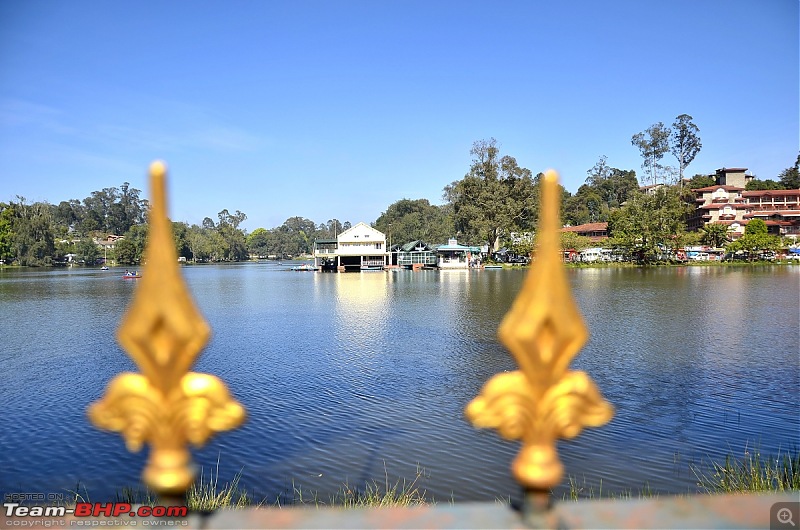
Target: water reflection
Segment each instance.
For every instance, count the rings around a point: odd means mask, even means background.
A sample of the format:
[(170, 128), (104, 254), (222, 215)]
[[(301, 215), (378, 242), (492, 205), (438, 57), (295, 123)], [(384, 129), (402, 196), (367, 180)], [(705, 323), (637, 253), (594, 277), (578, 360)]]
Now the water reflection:
[(372, 357), (379, 353), (387, 330), (387, 321), (389, 314), (389, 306), (388, 288), (385, 273), (378, 272), (348, 274), (318, 275), (316, 281), (321, 282), (332, 278), (335, 286), (334, 301), (334, 311), (336, 322), (336, 336), (341, 352), (355, 353), (358, 358), (354, 359), (358, 364), (365, 357)]

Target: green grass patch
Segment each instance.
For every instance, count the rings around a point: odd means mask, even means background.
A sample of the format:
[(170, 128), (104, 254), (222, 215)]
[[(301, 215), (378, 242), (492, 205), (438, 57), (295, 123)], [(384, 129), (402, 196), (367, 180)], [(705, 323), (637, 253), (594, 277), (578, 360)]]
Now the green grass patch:
[(699, 466), (692, 466), (692, 470), (698, 481), (698, 486), (703, 492), (712, 493), (781, 492), (785, 491), (800, 490), (800, 453), (797, 449), (773, 456), (762, 455), (757, 448), (751, 452), (746, 449), (742, 458), (737, 458), (730, 454), (725, 457), (724, 462), (717, 462), (713, 461)]
[(347, 481), (333, 494), (326, 499), (321, 497), (315, 490), (304, 490), (300, 487), (293, 484), (290, 498), (282, 495), (270, 504), (277, 507), (291, 506), (338, 507), (347, 509), (360, 508), (399, 507), (408, 507), (434, 504), (433, 500), (427, 498), (427, 492), (421, 488), (422, 481), (429, 476), (424, 469), (418, 466), (413, 480), (409, 481), (403, 478), (398, 479), (391, 483), (384, 465), (384, 481), (380, 482), (376, 480), (368, 481), (362, 486), (351, 485)]
[(635, 493), (632, 489), (625, 489), (621, 491), (603, 491), (603, 481), (601, 479), (597, 488), (586, 483), (585, 476), (582, 482), (579, 482), (577, 477), (569, 475), (569, 492), (562, 495), (562, 500), (570, 500), (575, 501), (586, 500), (609, 499), (621, 500), (657, 498), (659, 494), (653, 491), (647, 483)]
[[(418, 466), (413, 481), (400, 478), (391, 483), (384, 467), (384, 481), (372, 480), (362, 485), (352, 485), (346, 482), (334, 493), (324, 499), (317, 491), (305, 489), (292, 483), (291, 491), (273, 497), (257, 500), (255, 496), (240, 487), (241, 472), (237, 473), (232, 480), (225, 482), (220, 480), (218, 460), (216, 467), (207, 472), (201, 467), (200, 475), (186, 493), (186, 505), (191, 511), (208, 512), (220, 509), (235, 509), (266, 506), (279, 507), (297, 506), (355, 508), (396, 507), (408, 507), (434, 504), (420, 484), (429, 476), (425, 470)], [(126, 487), (115, 494), (113, 502), (154, 506), (160, 504), (158, 496), (149, 489)], [(65, 506), (73, 506), (79, 502), (91, 502), (90, 495), (86, 487), (79, 482), (73, 491), (69, 489), (70, 499), (65, 502)]]
[[(409, 507), (436, 504), (422, 487), (424, 480), (430, 476), (419, 465), (412, 481), (401, 478), (391, 482), (384, 464), (384, 479), (368, 481), (362, 485), (352, 485), (346, 482), (334, 493), (323, 499), (317, 491), (305, 489), (293, 483), (290, 489), (274, 497), (256, 500), (255, 496), (240, 487), (241, 471), (229, 481), (221, 482), (219, 475), (219, 461), (207, 475), (204, 470), (187, 492), (186, 501), (190, 510), (205, 512), (217, 510), (267, 506), (274, 507), (336, 507), (348, 509), (392, 507)], [(772, 456), (762, 455), (758, 449), (745, 451), (741, 459), (730, 453), (721, 461), (708, 460), (697, 464), (690, 464), (690, 468), (697, 480), (697, 493), (706, 494), (800, 491), (800, 450), (795, 449)], [(637, 489), (609, 490), (604, 488), (602, 479), (595, 485), (569, 475), (569, 492), (562, 494), (562, 501), (572, 501), (610, 499), (622, 500), (658, 498), (662, 493), (652, 489), (648, 483)], [(115, 502), (148, 505), (156, 505), (159, 501), (154, 493), (145, 489), (125, 488), (115, 496)], [(77, 502), (91, 502), (86, 488), (79, 484), (70, 493), (72, 497), (71, 505)], [(496, 500), (507, 505), (509, 498)]]

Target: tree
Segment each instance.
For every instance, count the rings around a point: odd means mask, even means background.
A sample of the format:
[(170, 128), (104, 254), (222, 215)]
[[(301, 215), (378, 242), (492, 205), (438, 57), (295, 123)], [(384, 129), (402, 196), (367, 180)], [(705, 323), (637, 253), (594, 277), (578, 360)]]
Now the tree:
[(771, 179), (761, 180), (754, 178), (748, 182), (745, 186), (745, 191), (766, 190), (773, 190), (784, 189), (784, 186), (779, 182), (775, 181)]
[(61, 201), (58, 205), (53, 207), (51, 215), (54, 225), (58, 227), (62, 236), (66, 236), (69, 231), (77, 227), (77, 224), (83, 216), (81, 203), (75, 199), (71, 201)]
[(560, 233), (560, 243), (562, 250), (571, 249), (578, 251), (580, 251), (590, 247), (591, 241), (588, 237), (580, 235), (574, 232), (565, 231)]
[(611, 210), (622, 205), (632, 193), (638, 191), (639, 187), (635, 171), (629, 170), (622, 170), (607, 166), (607, 157), (601, 156), (595, 166), (588, 170), (586, 183), (579, 188), (575, 195), (566, 194), (563, 200), (562, 218), (565, 223), (576, 225), (592, 222), (606, 222)]
[(14, 213), (11, 223), (12, 243), (12, 250), (21, 266), (39, 266), (51, 264), (55, 248), (51, 222), (52, 207), (46, 203), (39, 203), (27, 204), (26, 198), (17, 196), (18, 202), (10, 204)]
[(714, 176), (698, 174), (695, 174), (692, 178), (687, 181), (685, 187), (692, 189), (697, 189), (712, 186), (716, 184), (716, 180)]
[(391, 242), (402, 244), (417, 240), (422, 240), (429, 243), (446, 242), (448, 238), (453, 235), (453, 225), (442, 207), (431, 205), (427, 199), (420, 199), (414, 200), (402, 199), (390, 205), (378, 218), (373, 226), (385, 234)]
[(586, 184), (596, 188), (601, 188), (610, 178), (613, 170), (607, 164), (607, 158), (605, 155), (601, 155), (598, 161), (591, 169), (587, 170)]
[(11, 261), (14, 258), (13, 247), (14, 234), (12, 229), (15, 212), (11, 204), (0, 203), (0, 263)]
[(748, 259), (752, 261), (757, 256), (758, 252), (766, 250), (777, 250), (780, 246), (780, 238), (776, 236), (768, 234), (768, 228), (764, 220), (758, 219), (751, 219), (745, 227), (745, 233), (742, 237), (728, 245), (727, 249), (731, 252), (735, 253), (740, 251), (744, 251), (748, 253)]
[(768, 228), (765, 221), (761, 219), (756, 218), (749, 221), (745, 227), (745, 235), (764, 235), (768, 234)]
[(263, 228), (256, 228), (252, 233), (247, 236), (246, 241), (246, 246), (249, 253), (259, 257), (263, 257), (270, 254), (268, 245), (269, 241), (269, 232)]
[(182, 222), (172, 222), (173, 235), (175, 246), (177, 256), (187, 258), (191, 253), (191, 252), (188, 240), (188, 227), (186, 223)]
[(328, 220), (326, 224), (327, 238), (336, 238), (344, 229), (342, 223), (337, 219)]
[[(609, 209), (601, 191), (594, 188), (588, 185), (584, 184), (578, 190), (575, 195), (566, 201), (570, 214), (576, 216), (580, 213), (580, 219), (569, 219), (576, 224), (603, 222), (608, 220)], [(567, 212), (565, 207), (565, 214)]]
[[(125, 240), (130, 241), (133, 245), (133, 257), (131, 263), (140, 262), (142, 259), (146, 246), (149, 229), (147, 224), (133, 225), (125, 234)], [(120, 242), (116, 244), (118, 246)]]
[(228, 210), (225, 209), (218, 213), (219, 222), (216, 228), (218, 234), (222, 237), (224, 244), (222, 254), (223, 259), (231, 261), (243, 261), (248, 259), (246, 243), (244, 233), (237, 227), (248, 217), (244, 213), (237, 210), (234, 214), (230, 214)]
[(648, 262), (657, 260), (664, 250), (680, 246), (681, 238), (686, 231), (685, 218), (691, 208), (681, 198), (680, 191), (674, 187), (662, 187), (652, 194), (636, 192), (623, 207), (611, 213), (609, 221), (609, 234), (615, 246), (619, 246), (638, 256), (640, 261)]
[(519, 166), (515, 158), (508, 156), (501, 157), (495, 138), (488, 140), (481, 140), (474, 143), (470, 152), (473, 158), (470, 170), (462, 180), (454, 182), (444, 188), (444, 197), (452, 208), (454, 229), (460, 237), (471, 243), (488, 242), (490, 249), (497, 249), (503, 232), (532, 230), (538, 213), (539, 193), (530, 170)]
[(800, 189), (800, 153), (798, 156), (793, 167), (788, 168), (781, 172), (779, 176), (781, 184), (783, 185), (784, 189)]
[(202, 261), (210, 259), (212, 252), (212, 243), (210, 235), (216, 233), (213, 228), (206, 228), (196, 225), (192, 225), (187, 232), (187, 239), (193, 262), (197, 262), (198, 259)]
[(669, 150), (670, 129), (664, 126), (662, 121), (652, 125), (643, 132), (633, 135), (631, 143), (640, 150), (643, 161), (642, 168), (650, 173), (649, 184), (655, 184), (662, 171), (662, 166), (658, 163)]
[(639, 184), (634, 170), (624, 170), (616, 168), (612, 168), (611, 175), (607, 182), (602, 187), (603, 195), (609, 208), (616, 208), (621, 206), (631, 195), (639, 190)]
[(692, 116), (685, 114), (681, 114), (675, 119), (670, 136), (670, 151), (676, 158), (678, 162), (679, 175), (679, 181), (682, 182), (685, 168), (691, 163), (702, 148), (702, 144), (699, 135), (698, 137), (699, 129), (692, 121)]
[(96, 264), (97, 260), (100, 256), (100, 252), (96, 243), (89, 237), (84, 237), (77, 245), (76, 252), (78, 260), (83, 261), (86, 266), (91, 266)]
[(702, 242), (714, 248), (722, 247), (725, 243), (729, 241), (729, 233), (730, 229), (729, 225), (716, 223), (705, 224), (701, 229), (702, 233)]
[(126, 239), (120, 239), (115, 244), (115, 257), (117, 262), (124, 265), (134, 265), (138, 261), (136, 244), (132, 240)]

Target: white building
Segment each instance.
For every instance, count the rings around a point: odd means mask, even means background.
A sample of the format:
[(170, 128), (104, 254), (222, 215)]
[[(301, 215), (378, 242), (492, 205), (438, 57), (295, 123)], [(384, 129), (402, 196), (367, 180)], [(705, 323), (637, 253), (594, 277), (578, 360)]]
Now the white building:
[(437, 265), (439, 269), (469, 269), (473, 256), (480, 256), (480, 250), (476, 247), (472, 247), (458, 244), (456, 238), (450, 238), (447, 244), (436, 247), (436, 253), (438, 258)]
[(386, 236), (381, 232), (362, 222), (360, 222), (338, 235), (337, 239), (316, 240), (314, 246), (315, 268), (344, 271), (349, 270), (381, 270), (388, 264), (387, 260), (389, 255), (386, 246)]

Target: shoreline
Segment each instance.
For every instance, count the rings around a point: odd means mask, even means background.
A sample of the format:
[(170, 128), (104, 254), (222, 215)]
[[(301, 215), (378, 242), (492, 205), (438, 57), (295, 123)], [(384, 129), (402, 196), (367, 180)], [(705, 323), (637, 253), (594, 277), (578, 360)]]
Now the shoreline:
[[(800, 260), (785, 260), (765, 261), (693, 261), (681, 263), (658, 262), (650, 263), (610, 262), (563, 262), (564, 267), (569, 269), (592, 268), (658, 268), (663, 267), (667, 268), (688, 267), (751, 267), (774, 266), (791, 266), (800, 265)], [(89, 267), (83, 266), (51, 265), (35, 266), (11, 264), (0, 264), (0, 270), (9, 269), (32, 270), (70, 268), (76, 268), (101, 271), (100, 266), (93, 266)], [(244, 261), (209, 262), (193, 263), (189, 262), (181, 263), (182, 266), (207, 265), (227, 265), (249, 263), (262, 263), (264, 260), (246, 260)], [(499, 263), (486, 263), (495, 266), (499, 265), (504, 269), (529, 269), (532, 264), (526, 265)], [(285, 260), (289, 261), (308, 261), (306, 260)], [(122, 266), (113, 266), (113, 268), (122, 268)]]

